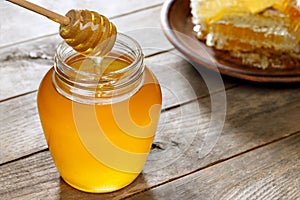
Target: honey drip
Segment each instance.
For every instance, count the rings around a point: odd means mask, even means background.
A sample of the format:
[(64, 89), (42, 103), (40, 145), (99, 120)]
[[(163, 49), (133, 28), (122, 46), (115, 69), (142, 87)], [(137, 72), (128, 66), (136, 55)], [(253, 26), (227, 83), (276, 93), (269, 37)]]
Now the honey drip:
[(105, 16), (101, 15), (96, 12), (87, 10), (71, 10), (65, 15), (70, 18), (70, 22), (66, 25), (62, 24), (61, 23), (59, 32), (61, 36), (66, 42), (70, 46), (76, 51), (83, 55), (93, 57), (102, 57), (111, 51), (114, 45), (116, 38), (117, 31), (115, 25), (108, 20)]

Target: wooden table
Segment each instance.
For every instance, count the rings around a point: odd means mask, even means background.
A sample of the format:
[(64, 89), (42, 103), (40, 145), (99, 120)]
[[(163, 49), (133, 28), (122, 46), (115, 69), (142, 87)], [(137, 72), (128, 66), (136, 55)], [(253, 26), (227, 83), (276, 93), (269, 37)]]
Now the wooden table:
[(0, 1), (0, 147), (0, 200), (21, 199), (300, 199), (300, 84), (259, 84), (231, 78), (207, 72), (199, 74), (192, 66), (166, 39), (160, 30), (160, 11), (164, 0), (126, 0), (107, 1), (103, 0), (85, 0), (77, 1), (67, 0), (47, 1), (35, 0), (34, 2), (60, 13), (65, 13), (72, 8), (86, 8), (96, 10), (111, 18), (119, 30), (135, 37), (143, 46), (146, 56), (146, 63), (154, 72), (161, 83), (163, 91), (163, 107), (159, 127), (147, 162), (142, 174), (129, 186), (119, 191), (106, 194), (88, 194), (72, 188), (61, 179), (51, 158), (40, 124), (36, 106), (36, 93), (41, 79), (51, 67), (56, 46), (61, 40), (57, 33), (58, 25), (42, 17), (4, 1)]

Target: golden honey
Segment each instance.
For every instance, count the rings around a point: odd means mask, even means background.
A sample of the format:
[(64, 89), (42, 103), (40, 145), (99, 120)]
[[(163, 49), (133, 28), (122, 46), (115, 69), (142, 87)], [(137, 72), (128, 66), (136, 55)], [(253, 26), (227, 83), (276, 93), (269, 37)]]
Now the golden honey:
[[(141, 172), (149, 153), (159, 119), (162, 98), (160, 87), (153, 73), (143, 64), (143, 57), (139, 46), (133, 42), (131, 46), (125, 48), (123, 43), (117, 40), (116, 45), (121, 47), (115, 49), (101, 60), (99, 62), (75, 53), (70, 56), (67, 45), (58, 49), (58, 54), (66, 54), (63, 56), (57, 55), (55, 66), (46, 75), (42, 81), (38, 93), (38, 107), (40, 118), (49, 149), (58, 170), (63, 179), (72, 186), (82, 191), (98, 193), (109, 192), (120, 189), (131, 183)], [(121, 41), (125, 40), (129, 46), (132, 39), (121, 34)]]
[(115, 25), (111, 22), (104, 16), (94, 11), (86, 10), (71, 10), (65, 15), (70, 18), (70, 23), (66, 25), (65, 24), (61, 24), (59, 32), (61, 36), (65, 41), (71, 47), (78, 52), (84, 55), (91, 56), (104, 56), (111, 51), (114, 45), (116, 39), (117, 31)]

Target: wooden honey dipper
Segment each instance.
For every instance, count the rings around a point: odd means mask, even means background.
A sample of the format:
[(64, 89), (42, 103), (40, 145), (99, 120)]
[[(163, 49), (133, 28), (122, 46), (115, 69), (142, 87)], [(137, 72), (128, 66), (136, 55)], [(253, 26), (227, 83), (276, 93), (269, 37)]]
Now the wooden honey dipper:
[(75, 50), (80, 53), (84, 55), (93, 57), (98, 56), (102, 57), (112, 50), (114, 45), (116, 38), (117, 31), (115, 25), (108, 20), (105, 16), (101, 15), (96, 12), (87, 10), (71, 10), (64, 16), (27, 1), (23, 0), (5, 0), (42, 15), (60, 24), (60, 28), (59, 31), (60, 35), (66, 42), (69, 45)]

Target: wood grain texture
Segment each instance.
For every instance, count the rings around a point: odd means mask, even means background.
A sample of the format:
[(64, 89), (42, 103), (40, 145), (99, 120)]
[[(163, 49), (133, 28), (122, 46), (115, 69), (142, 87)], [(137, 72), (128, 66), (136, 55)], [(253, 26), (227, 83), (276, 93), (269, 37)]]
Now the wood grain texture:
[(257, 149), (213, 166), (182, 178), (178, 180), (172, 181), (149, 191), (127, 198), (132, 200), (139, 199), (147, 200), (162, 199), (187, 199), (191, 200), (206, 199), (230, 199), (234, 200), (247, 199), (300, 199), (300, 153), (300, 148), (299, 144), (300, 140), (300, 134), (298, 133), (293, 136), (285, 139)]
[(134, 38), (141, 46), (145, 55), (155, 54), (157, 52), (164, 51), (168, 49), (174, 48), (169, 42), (166, 38), (161, 29), (160, 24), (160, 17), (161, 7), (156, 7), (151, 9), (140, 12), (133, 13), (130, 15), (125, 16), (121, 18), (117, 18), (112, 20), (120, 32), (124, 33)]
[[(1, 32), (8, 32), (11, 34), (0, 34), (0, 47), (23, 41), (26, 41), (34, 38), (56, 33), (58, 32), (59, 25), (53, 22), (48, 19), (37, 14), (24, 9), (5, 1), (0, 1), (0, 28)], [(141, 0), (137, 1), (133, 0), (127, 0), (125, 4), (123, 0), (114, 0), (113, 5), (109, 5), (111, 4), (105, 0), (83, 0), (79, 1), (67, 0), (45, 1), (39, 0), (32, 0), (32, 2), (54, 11), (63, 15), (68, 11), (72, 9), (87, 9), (94, 10), (108, 17), (112, 18), (136, 11), (161, 4), (164, 0), (151, 0), (153, 1)]]
[(40, 125), (40, 121), (37, 113), (36, 100), (36, 92), (8, 101), (0, 103), (0, 125), (0, 163), (4, 163), (36, 152), (47, 148), (46, 142), (43, 133), (42, 129)]
[(53, 59), (55, 52), (56, 47), (60, 41), (58, 36), (52, 36), (45, 39), (41, 39), (26, 43), (12, 46), (8, 48), (0, 49), (0, 83), (1, 87), (0, 96), (0, 101), (16, 96), (20, 95), (37, 90), (40, 82), (45, 73), (53, 66)]
[[(47, 151), (36, 154), (24, 159), (0, 166), (0, 171), (8, 173), (0, 173), (0, 179), (5, 181), (6, 188), (1, 191), (0, 197), (9, 197), (13, 199), (16, 195), (28, 195), (32, 198), (47, 197), (50, 199), (56, 199), (70, 196), (74, 199), (118, 199), (122, 197), (128, 196), (161, 184), (164, 184), (172, 180), (201, 169), (208, 168), (213, 163), (219, 163), (229, 158), (234, 157), (256, 148), (288, 136), (295, 134), (299, 129), (299, 125), (300, 113), (298, 112), (300, 105), (299, 94), (295, 92), (297, 89), (287, 88), (283, 89), (273, 88), (262, 88), (257, 92), (250, 92), (259, 89), (252, 86), (243, 86), (233, 88), (227, 92), (229, 111), (228, 109), (227, 120), (222, 134), (218, 135), (213, 132), (208, 130), (210, 119), (210, 99), (207, 97), (163, 112), (161, 119), (162, 120), (157, 133), (152, 150), (143, 172), (134, 183), (122, 190), (112, 193), (100, 195), (92, 195), (80, 192), (66, 185), (59, 177)], [(275, 118), (280, 116), (282, 123), (278, 120), (264, 123), (264, 129), (261, 128), (261, 122), (267, 118)], [(51, 178), (44, 176), (35, 176), (34, 174), (42, 174), (46, 171), (53, 172)], [(254, 104), (245, 103), (245, 96)], [(212, 149), (208, 153), (206, 148), (212, 145)], [(287, 121), (283, 119), (290, 117), (295, 120)], [(48, 189), (40, 190), (43, 185)], [(45, 171), (44, 166), (50, 167)], [(265, 102), (272, 102), (266, 105)], [(262, 101), (252, 101), (258, 99)], [(13, 192), (18, 190), (18, 194)], [(15, 167), (20, 165), (23, 167)]]
[[(57, 46), (62, 40), (59, 36), (55, 35), (23, 43), (0, 49), (0, 83), (1, 87), (0, 96), (0, 101), (15, 96), (37, 90), (40, 81), (44, 75), (50, 68), (53, 64), (53, 59)], [(151, 9), (142, 11), (125, 16), (119, 19), (115, 19), (118, 26), (124, 32), (128, 31), (127, 33), (138, 39), (144, 49), (144, 52), (146, 56), (150, 54), (156, 53), (170, 49), (172, 46), (167, 41), (158, 28), (159, 26), (159, 15), (160, 9), (158, 8)], [(142, 27), (146, 28), (149, 27), (155, 27), (152, 31), (156, 36), (146, 40), (144, 32), (145, 32)], [(137, 14), (144, 16), (138, 18)], [(151, 19), (154, 16), (156, 20)], [(131, 23), (135, 25), (130, 26)], [(150, 42), (152, 45), (148, 46)]]

